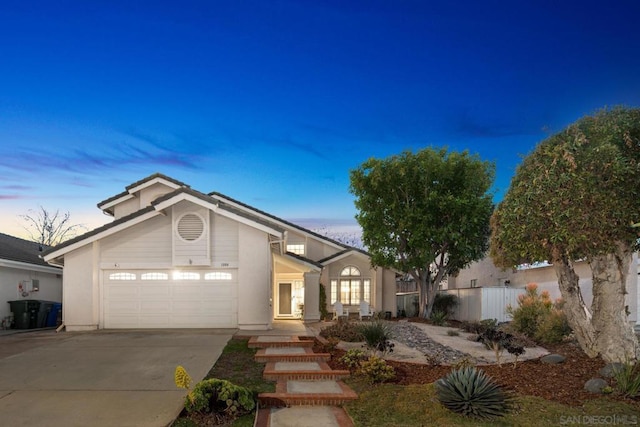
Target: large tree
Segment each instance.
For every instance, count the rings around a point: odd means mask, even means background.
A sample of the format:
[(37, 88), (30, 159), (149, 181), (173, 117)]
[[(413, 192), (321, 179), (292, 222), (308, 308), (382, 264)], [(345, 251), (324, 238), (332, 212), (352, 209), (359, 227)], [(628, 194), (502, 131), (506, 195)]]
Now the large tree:
[[(547, 260), (553, 264), (565, 305), (564, 310), (582, 348), (591, 358), (600, 355), (607, 361), (623, 361), (638, 358), (638, 342), (628, 318), (629, 311), (625, 305), (626, 285), (633, 252), (637, 247), (638, 229), (632, 226), (638, 222), (640, 213), (640, 109), (615, 108), (583, 118), (557, 134), (540, 143), (518, 168), (507, 194), (494, 213), (492, 219), (491, 254), (496, 264), (507, 268), (521, 263)], [(589, 308), (585, 303), (573, 262), (582, 259), (588, 261), (592, 274), (592, 303)]]
[(471, 262), (481, 258), (488, 248), (489, 220), (493, 208), (492, 197), (489, 192), (494, 176), (494, 165), (466, 152), (450, 152), (445, 149), (426, 148), (415, 153), (407, 152), (384, 159), (371, 158), (350, 173), (351, 184), (350, 190), (356, 197), (355, 202), (358, 212), (356, 218), (363, 230), (362, 239), (371, 255), (372, 264), (397, 270), (411, 275), (418, 284), (420, 316), (429, 318), (438, 286), (448, 274), (454, 274)]

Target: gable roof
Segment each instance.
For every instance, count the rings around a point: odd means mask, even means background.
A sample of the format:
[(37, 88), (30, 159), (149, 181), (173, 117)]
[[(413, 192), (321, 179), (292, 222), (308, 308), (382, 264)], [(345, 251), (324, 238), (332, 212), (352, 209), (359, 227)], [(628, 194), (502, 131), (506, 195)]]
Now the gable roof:
[[(254, 212), (254, 213), (268, 218), (288, 227), (296, 229), (301, 232), (323, 241), (328, 242), (340, 248), (350, 250), (360, 250), (350, 246), (300, 226), (268, 213), (218, 192), (212, 192), (208, 195), (221, 201), (225, 205), (229, 205), (229, 202)], [(362, 251), (368, 256), (366, 252)]]
[(50, 248), (35, 242), (26, 240), (5, 234), (0, 233), (0, 259), (5, 260), (42, 266), (51, 267), (39, 256), (43, 255), (43, 250)]
[(215, 192), (205, 194), (192, 189), (186, 184), (162, 174), (156, 173), (126, 187), (127, 191), (99, 203), (98, 207), (104, 210), (113, 205), (116, 200), (128, 197), (134, 192), (154, 181), (165, 181), (176, 186), (174, 190), (159, 197), (152, 201), (150, 205), (135, 212), (62, 243), (45, 251), (42, 255), (50, 262), (66, 253), (79, 247), (134, 225), (156, 215), (160, 215), (163, 210), (183, 200), (187, 200), (207, 208), (215, 212), (275, 235), (282, 235), (289, 228), (330, 244), (341, 250), (337, 253), (321, 261), (314, 261), (288, 253), (286, 254), (301, 261), (316, 266), (347, 253), (355, 252), (368, 257), (368, 252), (342, 243), (255, 208), (225, 195)]
[(183, 200), (188, 200), (210, 209), (224, 216), (233, 218), (243, 223), (251, 225), (262, 230), (276, 235), (284, 233), (284, 228), (230, 206), (220, 206), (215, 199), (188, 187), (181, 187), (162, 196), (151, 202), (149, 206), (69, 240), (45, 251), (43, 257), (50, 261), (74, 249), (129, 227), (156, 215), (160, 215), (163, 210)]
[(145, 185), (154, 181), (160, 182), (165, 181), (165, 183), (176, 188), (184, 187), (186, 188), (190, 188), (190, 186), (182, 182), (160, 173), (155, 173), (148, 176), (125, 187), (125, 191), (115, 195), (102, 201), (97, 204), (97, 207), (111, 215), (113, 215), (113, 211), (110, 209), (115, 205), (117, 201), (123, 201), (134, 196), (131, 195), (145, 186)]

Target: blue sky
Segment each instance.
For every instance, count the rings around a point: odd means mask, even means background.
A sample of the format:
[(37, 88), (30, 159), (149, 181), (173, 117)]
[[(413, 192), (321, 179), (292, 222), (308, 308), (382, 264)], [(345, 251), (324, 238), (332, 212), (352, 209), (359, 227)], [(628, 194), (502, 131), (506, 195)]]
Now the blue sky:
[(370, 157), (383, 157), (432, 145), (469, 150), (497, 163), (496, 199), (501, 198), (520, 159), (542, 139), (584, 115), (608, 105), (640, 106), (640, 33), (636, 26), (640, 3), (636, 1), (384, 1), (231, 1), (46, 1), (0, 2), (0, 232), (23, 236), (18, 215), (41, 206), (70, 212), (73, 219), (91, 228), (109, 221), (96, 207), (96, 203), (123, 190), (125, 186), (156, 171), (167, 174), (203, 192), (218, 191), (279, 216), (311, 226), (354, 223), (353, 197), (348, 193), (348, 172)]

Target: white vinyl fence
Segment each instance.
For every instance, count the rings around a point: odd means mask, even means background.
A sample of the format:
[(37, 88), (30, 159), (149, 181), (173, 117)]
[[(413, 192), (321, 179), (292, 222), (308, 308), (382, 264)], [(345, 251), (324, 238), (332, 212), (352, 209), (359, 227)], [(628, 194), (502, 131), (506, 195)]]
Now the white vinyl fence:
[(506, 308), (509, 304), (517, 308), (517, 300), (518, 296), (525, 293), (525, 288), (491, 287), (480, 287), (476, 288), (453, 289), (440, 292), (452, 294), (458, 298), (458, 304), (454, 311), (452, 318), (461, 321), (475, 321), (487, 319), (497, 319), (498, 322), (504, 322), (512, 319), (506, 314)]

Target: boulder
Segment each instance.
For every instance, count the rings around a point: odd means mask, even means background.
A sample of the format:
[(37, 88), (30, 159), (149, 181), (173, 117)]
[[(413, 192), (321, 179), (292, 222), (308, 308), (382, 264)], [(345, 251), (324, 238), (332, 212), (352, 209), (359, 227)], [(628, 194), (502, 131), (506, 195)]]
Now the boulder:
[(608, 386), (608, 382), (603, 379), (599, 378), (592, 378), (585, 383), (584, 389), (589, 392), (594, 393), (600, 394), (602, 393), (604, 388)]
[(606, 378), (612, 378), (616, 372), (620, 371), (625, 368), (623, 363), (615, 362), (614, 363), (610, 363), (604, 366), (599, 372), (600, 375)]
[(540, 359), (542, 363), (551, 364), (559, 364), (564, 362), (565, 361), (565, 357), (561, 355), (557, 354), (550, 354), (545, 356), (544, 356)]

